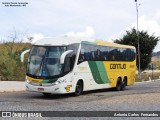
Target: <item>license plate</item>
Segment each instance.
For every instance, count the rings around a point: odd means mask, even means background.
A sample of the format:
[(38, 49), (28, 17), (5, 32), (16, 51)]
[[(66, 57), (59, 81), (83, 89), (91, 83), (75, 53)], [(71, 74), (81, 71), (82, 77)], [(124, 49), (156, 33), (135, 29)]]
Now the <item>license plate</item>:
[(44, 91), (44, 88), (38, 88), (38, 91)]

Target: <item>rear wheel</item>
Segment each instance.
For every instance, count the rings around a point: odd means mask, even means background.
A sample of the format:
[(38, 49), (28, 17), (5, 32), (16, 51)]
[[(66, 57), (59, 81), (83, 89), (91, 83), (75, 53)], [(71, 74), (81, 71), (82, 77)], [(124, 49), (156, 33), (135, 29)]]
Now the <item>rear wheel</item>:
[(82, 81), (78, 81), (76, 87), (75, 92), (75, 96), (78, 96), (82, 94), (83, 90), (83, 85)]
[(126, 89), (127, 83), (127, 78), (124, 78), (123, 83), (123, 87), (122, 85), (123, 89), (122, 87), (123, 90)]
[(120, 78), (118, 78), (116, 86), (116, 91), (118, 91), (122, 90), (122, 86), (123, 88), (122, 83), (122, 82)]

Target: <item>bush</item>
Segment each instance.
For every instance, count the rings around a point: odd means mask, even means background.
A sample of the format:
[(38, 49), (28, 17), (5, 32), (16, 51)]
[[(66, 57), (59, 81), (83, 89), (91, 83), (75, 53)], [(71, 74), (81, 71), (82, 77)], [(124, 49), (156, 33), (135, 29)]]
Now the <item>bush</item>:
[(20, 60), (20, 56), (21, 52), (25, 50), (30, 48), (31, 46), (31, 44), (27, 43), (14, 43), (14, 46), (12, 51), (9, 50), (7, 46), (10, 46), (8, 45), (12, 43), (4, 43), (6, 44), (1, 44), (0, 47), (0, 59), (1, 57), (0, 62), (0, 80), (7, 81), (5, 80), (10, 81), (15, 81), (13, 80), (19, 81), (23, 81), (25, 76), (26, 68), (26, 61), (25, 63), (21, 63)]

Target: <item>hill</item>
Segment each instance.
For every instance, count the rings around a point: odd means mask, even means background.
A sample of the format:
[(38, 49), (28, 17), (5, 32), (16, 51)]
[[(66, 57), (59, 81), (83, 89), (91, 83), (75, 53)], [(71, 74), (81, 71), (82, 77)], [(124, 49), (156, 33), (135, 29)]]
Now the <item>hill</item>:
[(0, 59), (1, 57), (0, 62), (0, 80), (20, 80), (18, 81), (24, 80), (26, 68), (26, 62), (22, 63), (20, 61), (20, 56), (21, 52), (25, 50), (30, 48), (31, 46), (31, 44), (29, 43), (2, 43), (4, 44), (0, 44)]
[(156, 52), (153, 52), (152, 56), (154, 57), (158, 57), (156, 58), (160, 57), (160, 51)]

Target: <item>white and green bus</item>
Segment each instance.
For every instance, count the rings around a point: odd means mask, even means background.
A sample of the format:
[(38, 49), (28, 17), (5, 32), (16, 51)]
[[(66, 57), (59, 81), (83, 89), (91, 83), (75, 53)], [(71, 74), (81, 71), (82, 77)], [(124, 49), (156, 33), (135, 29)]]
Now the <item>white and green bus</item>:
[(73, 93), (76, 95), (80, 95), (84, 91), (109, 88), (114, 88), (119, 91), (124, 89), (126, 86), (134, 84), (135, 80), (136, 62), (136, 51), (135, 47), (113, 43), (106, 42), (102, 40), (95, 40), (94, 42), (90, 42), (85, 39), (69, 37), (63, 37), (47, 38), (41, 39), (35, 42), (30, 50), (24, 51), (21, 55), (21, 59), (23, 62), (24, 54), (27, 52), (29, 52), (28, 62), (25, 81), (26, 81), (26, 89), (30, 91), (34, 91), (43, 93), (44, 95), (57, 94)]

